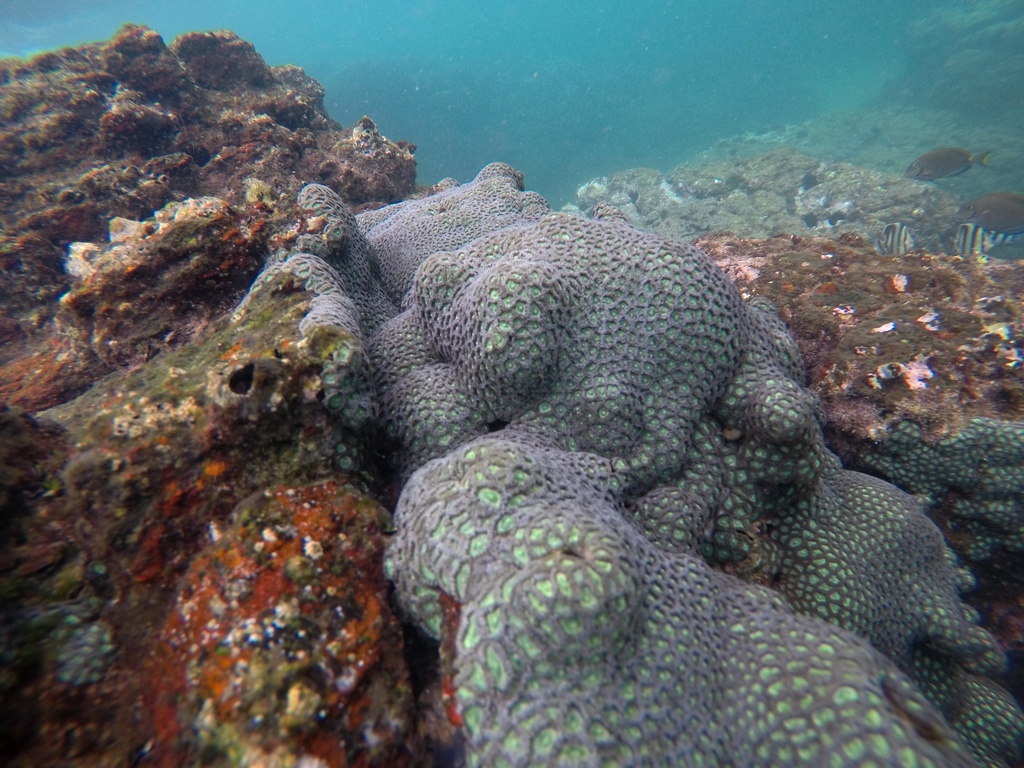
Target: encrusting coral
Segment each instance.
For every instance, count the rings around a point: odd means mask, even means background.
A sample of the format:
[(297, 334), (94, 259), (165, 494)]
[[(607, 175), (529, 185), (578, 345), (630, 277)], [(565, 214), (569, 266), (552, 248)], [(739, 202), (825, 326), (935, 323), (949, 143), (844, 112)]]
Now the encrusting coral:
[[(398, 533), (387, 558), (400, 604), (421, 627), (453, 647), (454, 717), (464, 723), (471, 763), (483, 765), (664, 763), (737, 764), (968, 765), (972, 760), (942, 714), (982, 763), (998, 766), (1020, 759), (1024, 715), (996, 681), (1003, 655), (956, 593), (969, 582), (914, 499), (881, 481), (842, 469), (823, 443), (818, 403), (804, 387), (797, 348), (768, 305), (745, 303), (729, 279), (697, 248), (638, 231), (611, 208), (600, 207), (592, 220), (546, 212), (537, 200), (518, 198), (522, 180), (505, 166), (487, 166), (473, 183), (361, 219), (365, 240), (342, 205), (318, 187), (302, 192), (300, 203), (324, 222), (320, 242), (271, 266), (313, 265), (328, 279), (320, 295), (353, 295), (384, 421), (401, 446), (400, 465), (408, 480), (395, 514)], [(393, 315), (371, 284), (379, 275)]]

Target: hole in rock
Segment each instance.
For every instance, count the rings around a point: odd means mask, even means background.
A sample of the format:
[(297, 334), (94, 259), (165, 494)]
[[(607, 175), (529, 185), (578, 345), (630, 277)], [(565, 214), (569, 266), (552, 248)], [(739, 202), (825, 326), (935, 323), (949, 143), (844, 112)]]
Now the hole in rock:
[(237, 369), (230, 374), (228, 381), (228, 386), (233, 393), (240, 395), (247, 395), (253, 384), (255, 367), (254, 363), (251, 362)]
[(813, 173), (805, 173), (800, 182), (801, 191), (806, 191), (818, 185), (818, 181)]
[(202, 167), (209, 163), (213, 156), (211, 152), (204, 146), (197, 144), (189, 144), (180, 148), (180, 150), (191, 157), (197, 166)]

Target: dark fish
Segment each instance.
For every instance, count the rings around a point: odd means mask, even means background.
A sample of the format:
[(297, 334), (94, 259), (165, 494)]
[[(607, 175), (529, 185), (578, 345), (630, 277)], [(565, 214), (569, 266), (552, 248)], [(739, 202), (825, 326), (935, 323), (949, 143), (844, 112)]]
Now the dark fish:
[(915, 248), (915, 241), (910, 229), (904, 224), (899, 222), (889, 224), (884, 227), (881, 238), (876, 242), (876, 248), (880, 255), (904, 255)]
[(912, 162), (905, 173), (906, 177), (927, 181), (958, 175), (965, 172), (973, 165), (980, 165), (987, 166), (987, 159), (991, 152), (985, 152), (973, 157), (968, 151), (958, 147), (945, 147), (924, 153)]
[(1012, 235), (988, 231), (974, 224), (960, 224), (955, 237), (956, 252), (963, 257), (979, 256), (1010, 260), (1016, 260), (1024, 258), (1024, 235)]
[(992, 258), (1003, 260), (1010, 260), (1015, 261), (1024, 260), (1024, 237), (1016, 236), (1011, 236), (1006, 240), (991, 246), (985, 255)]
[(958, 217), (969, 223), (972, 223), (992, 232), (1008, 234), (1024, 234), (1024, 195), (1012, 192), (998, 192), (982, 196), (964, 205), (958, 212)]

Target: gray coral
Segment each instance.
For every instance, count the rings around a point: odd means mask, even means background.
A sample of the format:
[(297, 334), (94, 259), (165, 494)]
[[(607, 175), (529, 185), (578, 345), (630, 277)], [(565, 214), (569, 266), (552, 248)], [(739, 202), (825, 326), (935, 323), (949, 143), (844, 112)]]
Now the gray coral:
[(865, 467), (910, 492), (920, 494), (937, 503), (952, 491), (949, 510), (959, 530), (958, 545), (965, 556), (974, 561), (989, 560), (1002, 551), (1018, 554), (1024, 552), (1024, 423), (999, 421), (986, 418), (975, 418), (955, 435), (934, 443), (924, 440), (919, 427), (910, 422), (901, 422), (875, 449), (858, 457)]
[(1004, 659), (956, 593), (967, 581), (916, 501), (879, 480), (843, 471), (822, 440), (819, 405), (802, 385), (802, 364), (795, 344), (769, 306), (745, 303), (723, 273), (697, 248), (635, 230), (615, 209), (599, 205), (592, 220), (547, 211), (509, 167), (496, 163), (465, 187), (449, 186), (434, 196), (361, 215), (364, 238), (335, 200), (321, 190), (307, 206), (327, 219), (321, 238), (274, 270), (304, 265), (327, 278), (309, 318), (360, 318), (384, 423), (401, 445), (400, 462), (409, 481), (398, 504), (398, 536), (387, 559), (399, 599), (414, 620), (436, 636), (442, 634), (441, 594), (462, 605), (454, 649), (457, 699), (476, 764), (763, 763), (903, 764), (970, 764), (941, 711), (984, 763), (997, 766), (1017, 759), (1024, 739), (1024, 715), (994, 680)]
[(1019, 708), (992, 678), (1002, 675), (1005, 659), (991, 636), (976, 625), (977, 615), (960, 601), (958, 591), (971, 585), (969, 574), (954, 567), (954, 557), (916, 499), (879, 479), (839, 469), (837, 459), (811, 440), (801, 449), (823, 459), (816, 485), (807, 488), (801, 473), (790, 473), (798, 464), (781, 449), (763, 445), (754, 434), (727, 440), (711, 420), (698, 428), (691, 463), (675, 487), (656, 489), (633, 505), (631, 513), (649, 539), (665, 549), (685, 553), (701, 552), (730, 572), (776, 588), (795, 612), (820, 618), (858, 634), (895, 662), (945, 714), (958, 732), (989, 765), (1013, 764), (1024, 741), (1024, 721)]
[(360, 214), (357, 219), (380, 258), (385, 288), (392, 300), (399, 305), (411, 286), (414, 274), (420, 263), (431, 253), (458, 249), (478, 237), (508, 227), (536, 220), (550, 211), (547, 201), (536, 193), (524, 191), (522, 174), (507, 164), (493, 163), (481, 170), (472, 183), (463, 185), (447, 184), (440, 192), (421, 199), (408, 201)]
[(498, 424), (553, 440), (567, 450), (588, 450), (617, 460), (633, 485), (647, 487), (679, 470), (698, 416), (719, 399), (738, 368), (748, 335), (748, 317), (738, 292), (706, 255), (693, 247), (640, 232), (619, 221), (588, 221), (565, 214), (549, 214), (539, 221), (480, 237), (461, 250), (436, 252), (420, 264), (404, 313), (384, 326), (371, 343), (371, 355), (385, 382), (383, 404), (389, 424), (409, 451), (408, 464), (418, 466), (471, 436), (483, 434)]
[(460, 603), (455, 684), (474, 765), (897, 765), (971, 765), (970, 757), (934, 708), (892, 664), (852, 635), (820, 621), (794, 616), (768, 591), (713, 571), (697, 557), (658, 550), (615, 509), (616, 482), (610, 462), (591, 454), (567, 453), (488, 436), (423, 466), (405, 488), (396, 515), (398, 533), (387, 561), (405, 608), (417, 621), (438, 635), (441, 631), (441, 593)]

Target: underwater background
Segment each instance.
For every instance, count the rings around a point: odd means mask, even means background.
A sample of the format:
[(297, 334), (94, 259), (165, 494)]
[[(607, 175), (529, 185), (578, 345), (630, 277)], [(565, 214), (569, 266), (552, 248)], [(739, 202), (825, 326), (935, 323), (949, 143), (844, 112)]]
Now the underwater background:
[(0, 456), (0, 764), (16, 766), (69, 765), (456, 768), (466, 765), (821, 765), (910, 764), (1024, 767), (1024, 0), (902, 2), (410, 3), (0, 2)]
[(107, 38), (124, 22), (149, 25), (167, 40), (187, 31), (225, 28), (252, 42), (269, 64), (298, 64), (326, 87), (326, 104), (332, 117), (346, 125), (368, 113), (385, 136), (417, 143), (418, 182), (428, 185), (447, 175), (468, 181), (485, 163), (501, 159), (524, 171), (528, 185), (560, 207), (588, 178), (642, 165), (665, 170), (689, 160), (761, 152), (783, 142), (826, 161), (842, 160), (897, 173), (923, 151), (949, 144), (992, 153), (990, 173), (967, 174), (948, 183), (965, 196), (1011, 187), (1024, 169), (1024, 98), (1018, 86), (1024, 69), (1024, 3), (1014, 0), (983, 2), (758, 0), (676, 1), (654, 3), (543, 1), (484, 4), (467, 0), (400, 2), (153, 2), (108, 0), (96, 2), (6, 0), (0, 4), (0, 55), (16, 55)]

